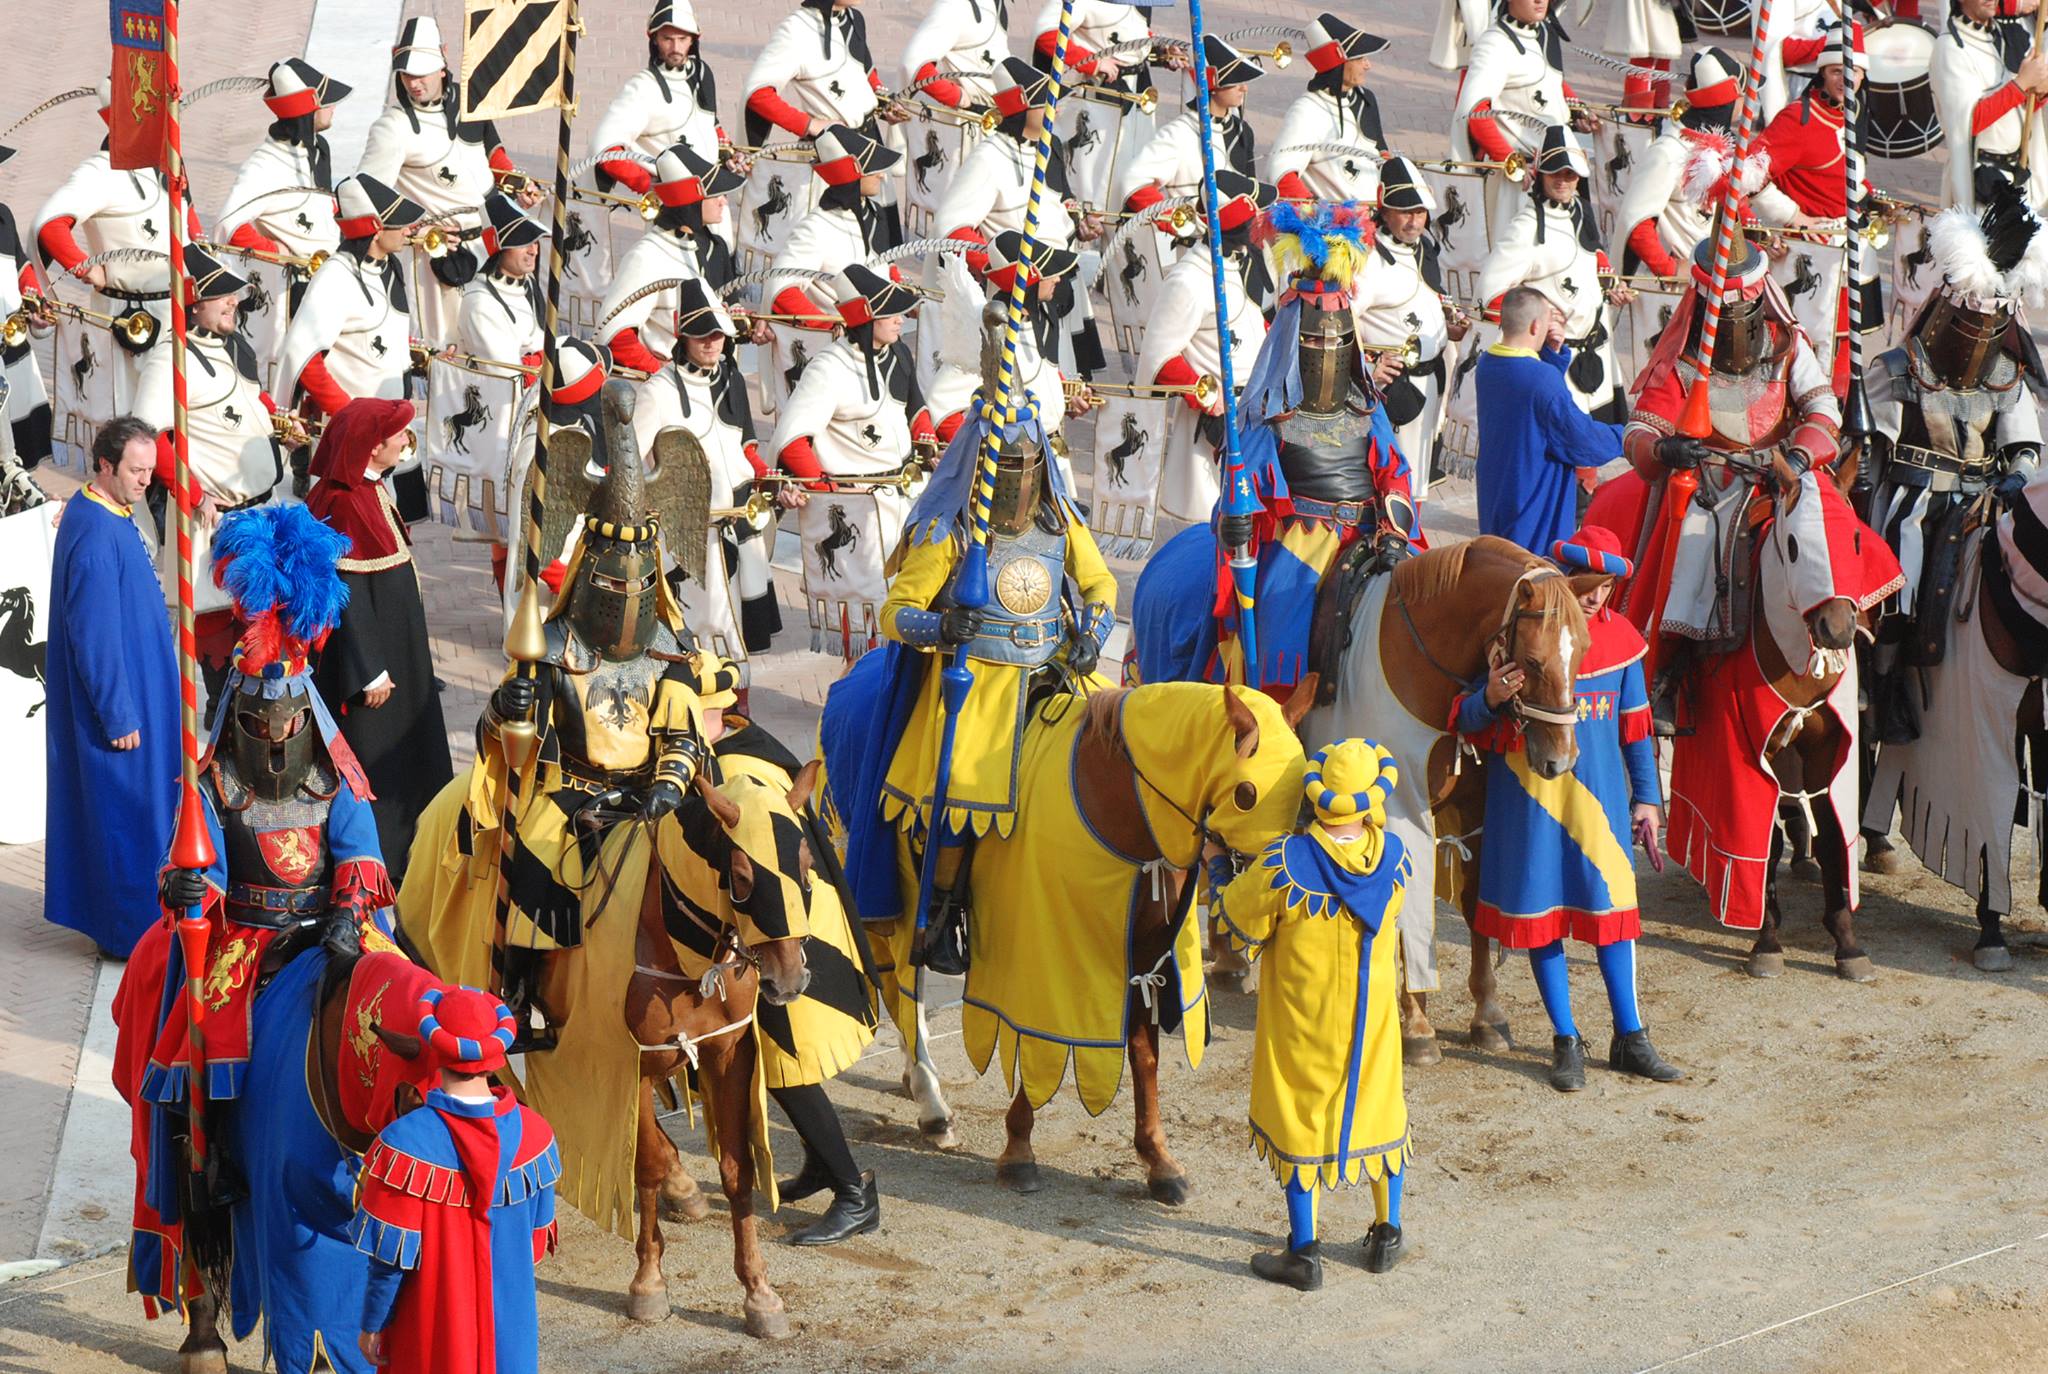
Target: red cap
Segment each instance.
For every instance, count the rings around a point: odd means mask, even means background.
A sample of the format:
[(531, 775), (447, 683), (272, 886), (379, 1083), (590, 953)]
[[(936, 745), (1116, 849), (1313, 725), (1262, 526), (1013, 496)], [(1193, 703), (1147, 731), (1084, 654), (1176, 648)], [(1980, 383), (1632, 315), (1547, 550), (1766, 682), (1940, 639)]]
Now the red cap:
[(423, 1057), (435, 1067), (460, 1074), (484, 1074), (504, 1066), (517, 1026), (508, 1008), (498, 998), (475, 988), (461, 987), (452, 989), (432, 988), (422, 995), (418, 1004), (420, 1019), (417, 1033), (422, 1043)]

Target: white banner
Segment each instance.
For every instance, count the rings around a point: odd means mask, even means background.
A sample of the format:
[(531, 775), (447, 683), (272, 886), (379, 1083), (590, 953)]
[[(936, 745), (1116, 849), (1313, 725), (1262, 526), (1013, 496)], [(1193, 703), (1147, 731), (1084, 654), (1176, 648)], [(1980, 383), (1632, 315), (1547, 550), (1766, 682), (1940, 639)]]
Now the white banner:
[(0, 789), (0, 844), (32, 844), (45, 838), (46, 722), (44, 671), (50, 596), (50, 578), (59, 503), (54, 501), (0, 521), (0, 757), (9, 761), (7, 788)]

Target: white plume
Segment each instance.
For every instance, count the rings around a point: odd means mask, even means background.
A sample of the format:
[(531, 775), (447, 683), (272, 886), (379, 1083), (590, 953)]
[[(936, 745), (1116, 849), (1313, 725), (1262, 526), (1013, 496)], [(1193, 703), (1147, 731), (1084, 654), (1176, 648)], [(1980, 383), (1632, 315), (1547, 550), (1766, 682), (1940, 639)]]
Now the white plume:
[(2006, 283), (1989, 256), (1986, 237), (1975, 215), (1960, 207), (1951, 207), (1935, 217), (1928, 228), (1926, 241), (1935, 265), (1952, 291), (1967, 299), (1987, 302), (2006, 294)]

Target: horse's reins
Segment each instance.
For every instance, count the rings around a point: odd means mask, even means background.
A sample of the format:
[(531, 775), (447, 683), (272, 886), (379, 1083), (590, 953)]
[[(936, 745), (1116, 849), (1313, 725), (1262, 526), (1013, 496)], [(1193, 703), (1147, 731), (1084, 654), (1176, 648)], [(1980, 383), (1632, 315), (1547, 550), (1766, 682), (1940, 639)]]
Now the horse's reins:
[[(1521, 620), (1547, 620), (1553, 612), (1521, 609), (1520, 596), (1523, 586), (1564, 576), (1556, 567), (1537, 565), (1525, 569), (1512, 588), (1498, 627), (1485, 643), (1488, 670), (1513, 657), (1517, 630)], [(1578, 725), (1575, 701), (1562, 708), (1553, 708), (1526, 701), (1519, 691), (1503, 704), (1506, 713), (1518, 721), (1526, 719), (1561, 727)], [(1406, 601), (1397, 595), (1394, 599), (1405, 627), (1416, 649), (1433, 669), (1462, 689), (1468, 686), (1465, 680), (1441, 663), (1431, 652), (1421, 636)]]
[[(701, 929), (712, 935), (715, 941), (709, 967), (698, 977), (636, 962), (634, 972), (667, 981), (696, 983), (700, 999), (724, 998), (726, 973), (750, 968), (759, 976), (762, 961), (738, 938), (737, 926), (727, 925), (714, 928), (687, 905), (678, 904), (677, 908)], [(679, 1032), (670, 1040), (659, 1044), (636, 1043), (639, 1050), (651, 1052), (681, 1051), (693, 1070), (699, 1065), (698, 1045), (742, 1029), (754, 1021), (756, 1013), (750, 1010), (744, 1017), (694, 1036)]]

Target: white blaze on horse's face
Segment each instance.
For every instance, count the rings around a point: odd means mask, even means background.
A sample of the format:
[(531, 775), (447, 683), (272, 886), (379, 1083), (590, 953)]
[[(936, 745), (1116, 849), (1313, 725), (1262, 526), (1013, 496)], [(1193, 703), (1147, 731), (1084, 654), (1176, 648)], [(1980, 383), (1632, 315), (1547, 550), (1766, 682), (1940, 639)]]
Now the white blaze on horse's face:
[(1837, 589), (1825, 515), (1826, 507), (1815, 472), (1806, 472), (1792, 491), (1779, 496), (1766, 555), (1760, 559), (1760, 595), (1768, 628), (1781, 655), (1794, 670), (1808, 676), (1842, 669), (1841, 657), (1853, 645), (1858, 613), (1854, 602)]
[[(1576, 704), (1575, 683), (1579, 662), (1590, 638), (1582, 630), (1585, 618), (1567, 584), (1560, 579), (1546, 579), (1546, 587), (1563, 589), (1535, 618), (1523, 622), (1532, 628), (1519, 646), (1527, 678), (1520, 694), (1522, 706), (1571, 714)], [(1544, 720), (1525, 714), (1522, 719), (1524, 746), (1530, 764), (1540, 777), (1558, 778), (1574, 770), (1578, 756), (1576, 725)], [(1533, 600), (1542, 601), (1534, 583), (1525, 583)]]

